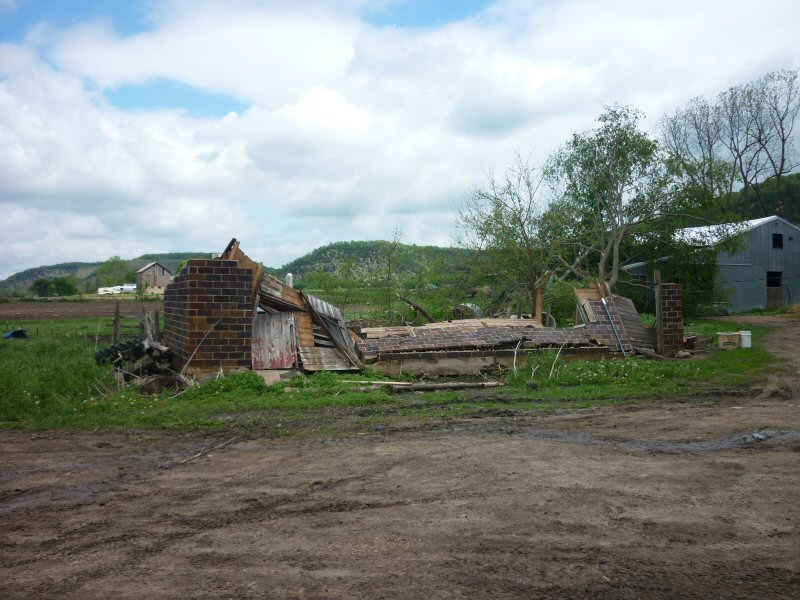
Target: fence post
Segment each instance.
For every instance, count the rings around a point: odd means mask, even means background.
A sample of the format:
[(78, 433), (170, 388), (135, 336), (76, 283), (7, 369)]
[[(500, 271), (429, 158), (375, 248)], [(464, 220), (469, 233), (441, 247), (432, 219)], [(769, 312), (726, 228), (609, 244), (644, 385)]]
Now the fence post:
[(656, 353), (663, 356), (664, 347), (663, 316), (661, 306), (661, 275), (660, 270), (654, 270), (655, 296), (656, 328)]
[(119, 300), (115, 301), (114, 312), (113, 336), (112, 343), (114, 344), (118, 344), (120, 340), (120, 305)]

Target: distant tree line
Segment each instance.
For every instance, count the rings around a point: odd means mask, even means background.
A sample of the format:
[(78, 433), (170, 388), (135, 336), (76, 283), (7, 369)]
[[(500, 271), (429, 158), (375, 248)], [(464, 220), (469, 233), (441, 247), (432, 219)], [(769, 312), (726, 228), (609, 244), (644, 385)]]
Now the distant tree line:
[(79, 294), (78, 282), (74, 277), (62, 276), (51, 279), (41, 278), (34, 281), (31, 285), (31, 289), (34, 294), (39, 297), (71, 296)]

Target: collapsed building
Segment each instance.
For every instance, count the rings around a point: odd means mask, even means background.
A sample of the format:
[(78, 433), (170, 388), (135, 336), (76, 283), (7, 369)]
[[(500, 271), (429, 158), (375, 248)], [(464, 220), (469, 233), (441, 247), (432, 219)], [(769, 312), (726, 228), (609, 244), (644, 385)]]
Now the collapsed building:
[(664, 354), (673, 355), (682, 348), (683, 333), (680, 285), (663, 283), (659, 303), (662, 325), (656, 330), (645, 326), (631, 300), (611, 293), (606, 286), (576, 290), (578, 326), (567, 328), (544, 327), (536, 320), (480, 318), (413, 326), (348, 329), (339, 308), (278, 280), (243, 252), (234, 238), (218, 259), (191, 259), (166, 290), (164, 298), (164, 342), (172, 351), (174, 366), (181, 371), (201, 377), (214, 373), (246, 369), (262, 370), (353, 371), (370, 365), (388, 374), (421, 373), (441, 375), (477, 373), (482, 371), (513, 368), (527, 353), (556, 349), (565, 359), (624, 356), (636, 352), (651, 355), (661, 346)]

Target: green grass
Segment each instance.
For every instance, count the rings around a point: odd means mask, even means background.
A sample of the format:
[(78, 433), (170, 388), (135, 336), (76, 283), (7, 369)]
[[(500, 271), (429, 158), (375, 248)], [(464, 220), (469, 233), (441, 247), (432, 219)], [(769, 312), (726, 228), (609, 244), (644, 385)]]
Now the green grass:
[(597, 399), (620, 400), (634, 398), (661, 398), (705, 392), (715, 389), (734, 388), (753, 382), (775, 368), (774, 358), (758, 343), (769, 328), (742, 324), (698, 320), (686, 323), (686, 330), (700, 334), (713, 336), (716, 345), (716, 332), (750, 330), (753, 337), (753, 347), (748, 349), (719, 350), (713, 345), (707, 354), (684, 360), (652, 360), (636, 357), (621, 359), (591, 361), (577, 360), (567, 362), (560, 356), (556, 362), (556, 352), (549, 352), (531, 356), (526, 369), (509, 378), (510, 385), (518, 389), (529, 389), (528, 382), (534, 381), (539, 389), (526, 395), (541, 400), (579, 400)]
[[(386, 380), (384, 375), (368, 371), (360, 375), (320, 373), (267, 386), (256, 373), (247, 372), (229, 375), (177, 394), (140, 395), (134, 385), (117, 392), (111, 366), (94, 364), (95, 336), (110, 334), (110, 319), (89, 319), (69, 321), (30, 321), (23, 324), (33, 335), (29, 340), (0, 340), (0, 428), (31, 429), (73, 428), (78, 429), (207, 429), (243, 427), (277, 435), (296, 435), (306, 431), (334, 433), (357, 428), (451, 418), (481, 411), (569, 408), (670, 397), (683, 397), (745, 385), (765, 376), (775, 362), (759, 342), (768, 328), (704, 321), (687, 324), (687, 330), (709, 335), (719, 330), (753, 330), (754, 348), (731, 351), (710, 350), (707, 355), (687, 360), (656, 361), (637, 358), (613, 360), (567, 362), (553, 352), (532, 355), (527, 367), (508, 379), (509, 385), (501, 389), (413, 394), (392, 394), (387, 388), (365, 391), (349, 381)], [(532, 378), (538, 389), (527, 386)]]

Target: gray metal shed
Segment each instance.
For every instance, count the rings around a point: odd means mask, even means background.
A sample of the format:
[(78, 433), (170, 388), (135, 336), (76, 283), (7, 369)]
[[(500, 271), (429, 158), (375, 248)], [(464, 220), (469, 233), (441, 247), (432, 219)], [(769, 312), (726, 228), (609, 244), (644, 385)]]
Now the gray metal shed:
[(745, 245), (741, 251), (733, 254), (722, 251), (718, 257), (719, 270), (716, 279), (716, 285), (722, 286), (731, 291), (731, 311), (743, 311), (753, 309), (776, 308), (786, 305), (800, 302), (800, 229), (777, 215), (745, 222), (743, 234)]
[[(775, 308), (800, 302), (800, 228), (777, 215), (743, 222), (737, 228), (744, 241), (741, 251), (733, 253), (720, 252), (718, 256), (718, 272), (715, 278), (715, 285), (727, 291), (730, 296), (730, 311), (737, 312), (755, 309)], [(700, 227), (683, 230), (681, 234), (686, 238), (712, 244), (720, 243), (719, 229), (712, 227)], [(636, 263), (623, 268), (632, 275), (650, 276), (647, 263)]]

